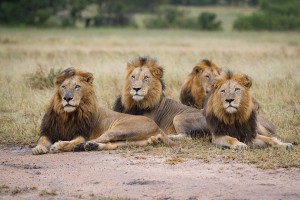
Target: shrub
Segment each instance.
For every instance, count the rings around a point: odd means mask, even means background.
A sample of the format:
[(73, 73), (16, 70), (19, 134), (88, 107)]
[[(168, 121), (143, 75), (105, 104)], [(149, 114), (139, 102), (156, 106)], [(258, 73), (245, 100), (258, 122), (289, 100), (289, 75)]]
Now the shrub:
[(239, 30), (278, 30), (282, 31), (289, 30), (300, 30), (300, 12), (299, 8), (300, 4), (300, 1), (296, 0), (283, 1), (273, 0), (260, 0), (260, 12), (254, 13), (249, 16), (242, 16), (238, 17), (234, 23), (233, 28)]
[(60, 67), (60, 69), (57, 69), (51, 68), (48, 72), (45, 68), (39, 67), (35, 72), (28, 74), (25, 75), (26, 81), (29, 86), (36, 89), (41, 89), (50, 88), (54, 86), (54, 84), (53, 82), (55, 77), (62, 71)]
[(216, 15), (215, 13), (207, 12), (202, 12), (198, 17), (198, 23), (201, 29), (204, 30), (217, 30), (221, 29), (221, 23), (220, 21), (216, 21)]
[(150, 29), (157, 28), (155, 29), (170, 28), (190, 29), (201, 30), (220, 30), (221, 28), (221, 23), (220, 21), (216, 21), (216, 14), (208, 12), (204, 12), (200, 14), (199, 14), (198, 18), (187, 18), (185, 17), (185, 13), (175, 8), (168, 8), (160, 11), (158, 15), (158, 17), (154, 18), (147, 19), (144, 21), (145, 27)]

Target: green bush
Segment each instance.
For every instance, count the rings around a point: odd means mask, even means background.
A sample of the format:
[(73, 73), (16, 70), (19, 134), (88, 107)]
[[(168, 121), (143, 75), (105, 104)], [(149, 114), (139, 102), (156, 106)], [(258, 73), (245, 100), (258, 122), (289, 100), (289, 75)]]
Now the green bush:
[(153, 29), (174, 28), (184, 29), (205, 30), (220, 30), (221, 28), (221, 22), (216, 20), (216, 14), (208, 12), (204, 12), (200, 14), (199, 14), (198, 18), (187, 18), (185, 17), (185, 13), (175, 8), (168, 8), (166, 9), (160, 10), (158, 16), (154, 18), (146, 19), (144, 22), (146, 28)]
[(237, 19), (234, 23), (234, 24), (233, 28), (237, 30), (278, 30), (282, 31), (291, 30), (300, 30), (300, 18), (291, 17), (287, 16), (282, 16), (274, 14), (269, 13), (267, 14), (262, 14), (256, 13), (250, 16), (242, 16)]
[(25, 75), (26, 81), (27, 84), (31, 87), (37, 89), (41, 89), (50, 88), (54, 86), (54, 79), (57, 75), (61, 73), (62, 70), (61, 69), (57, 69), (51, 68), (48, 72), (45, 68), (39, 67), (35, 72), (28, 74)]
[(300, 0), (279, 1), (281, 0), (260, 0), (260, 12), (255, 13), (249, 16), (242, 16), (238, 17), (234, 24), (233, 28), (237, 30), (278, 30), (282, 31), (291, 30), (300, 30)]
[(205, 30), (217, 30), (221, 29), (221, 22), (216, 20), (216, 14), (214, 13), (206, 12), (202, 12), (198, 17), (198, 23), (200, 27), (200, 29)]

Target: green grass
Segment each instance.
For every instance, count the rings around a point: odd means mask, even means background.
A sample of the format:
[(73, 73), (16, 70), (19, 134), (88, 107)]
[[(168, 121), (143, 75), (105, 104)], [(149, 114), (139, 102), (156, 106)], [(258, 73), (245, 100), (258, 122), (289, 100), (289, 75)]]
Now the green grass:
[[(277, 128), (278, 135), (284, 140), (298, 144), (300, 140), (300, 42), (300, 34), (292, 32), (288, 33), (252, 32), (243, 33), (239, 32), (206, 32), (171, 30), (153, 31), (127, 29), (62, 29), (32, 29), (0, 28), (0, 144), (33, 144), (37, 141), (41, 119), (53, 93), (53, 89), (36, 89), (26, 83), (26, 75), (34, 73), (40, 68), (48, 70), (52, 68), (59, 69), (64, 69), (68, 67), (77, 67), (92, 72), (95, 77), (94, 85), (99, 102), (102, 106), (111, 108), (115, 98), (121, 91), (126, 63), (136, 55), (149, 55), (157, 58), (159, 62), (165, 69), (165, 80), (167, 85), (166, 96), (178, 100), (180, 87), (186, 77), (198, 61), (204, 58), (211, 59), (220, 66), (249, 74), (255, 80), (251, 92), (261, 103), (263, 107), (261, 114), (271, 120)], [(261, 150), (251, 150), (244, 152), (225, 151), (217, 149), (209, 143), (196, 140), (182, 144), (183, 157), (201, 159), (205, 161), (221, 157), (223, 161), (230, 160), (247, 163), (253, 163), (262, 168), (293, 167), (300, 167), (300, 162), (299, 146), (295, 146), (294, 150), (287, 152), (280, 150), (269, 149)], [(176, 157), (179, 150), (162, 147), (147, 147), (150, 154), (163, 156), (167, 153)]]

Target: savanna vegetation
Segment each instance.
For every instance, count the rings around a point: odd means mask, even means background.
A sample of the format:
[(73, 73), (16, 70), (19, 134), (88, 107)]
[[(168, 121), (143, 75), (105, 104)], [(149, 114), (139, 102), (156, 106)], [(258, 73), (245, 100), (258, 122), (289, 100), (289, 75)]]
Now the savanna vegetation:
[(300, 167), (300, 149), (297, 145), (300, 141), (300, 47), (300, 35), (292, 32), (279, 33), (262, 32), (258, 33), (254, 32), (243, 33), (235, 32), (206, 32), (175, 30), (159, 30), (113, 29), (68, 29), (0, 28), (0, 37), (0, 144), (34, 145), (38, 137), (40, 122), (55, 88), (51, 84), (54, 76), (62, 69), (69, 67), (77, 67), (92, 72), (95, 77), (94, 85), (99, 102), (102, 106), (111, 108), (115, 97), (121, 92), (126, 63), (136, 55), (149, 55), (157, 58), (159, 63), (165, 67), (166, 95), (178, 101), (180, 87), (187, 75), (198, 61), (204, 58), (212, 59), (216, 63), (226, 69), (231, 69), (249, 74), (254, 80), (252, 92), (262, 105), (261, 114), (268, 118), (276, 125), (278, 135), (285, 141), (294, 143), (294, 149), (290, 151), (269, 148), (262, 150), (234, 151), (217, 149), (206, 139), (200, 139), (189, 141), (179, 141), (180, 147), (170, 148), (164, 146), (139, 148), (126, 148), (121, 151), (125, 155), (134, 153), (138, 156), (144, 156), (145, 151), (150, 155), (160, 156), (171, 155), (175, 160), (198, 159), (208, 162), (218, 159), (222, 161), (234, 161), (248, 163), (253, 163), (262, 168), (295, 167)]

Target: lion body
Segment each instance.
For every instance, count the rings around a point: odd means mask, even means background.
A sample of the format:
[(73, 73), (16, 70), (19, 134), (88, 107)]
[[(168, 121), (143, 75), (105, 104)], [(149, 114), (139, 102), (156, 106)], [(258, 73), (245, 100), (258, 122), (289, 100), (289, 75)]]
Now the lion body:
[[(140, 116), (134, 116), (118, 113), (105, 108), (99, 107), (92, 87), (91, 82), (86, 82), (84, 76), (91, 76), (91, 73), (86, 74), (78, 70), (71, 69), (67, 69), (57, 78), (58, 84), (58, 88), (43, 118), (41, 126), (40, 136), (37, 147), (32, 150), (33, 154), (40, 154), (50, 152), (54, 153), (64, 151), (73, 151), (76, 146), (87, 141), (93, 141), (83, 145), (80, 150), (86, 150), (85, 147), (92, 146), (96, 150), (114, 149), (120, 146), (133, 145), (137, 145), (141, 146), (158, 142), (160, 140), (167, 144), (172, 145), (172, 141), (168, 139), (162, 130), (158, 127), (154, 121), (146, 117)], [(77, 92), (73, 90), (64, 91), (79, 84), (82, 90)], [(68, 95), (73, 97), (67, 103), (63, 103)], [(62, 89), (60, 87), (64, 82), (67, 87)], [(71, 83), (72, 87), (67, 86)]]
[(251, 147), (282, 146), (289, 148), (293, 145), (289, 143), (283, 143), (272, 133), (262, 126), (258, 121), (254, 103), (249, 91), (253, 81), (246, 75), (239, 74), (228, 71), (214, 80), (213, 84), (213, 88), (210, 95), (208, 97), (204, 108), (206, 120), (210, 131), (212, 135), (212, 142), (219, 146), (223, 146), (235, 149), (240, 149), (247, 148), (249, 144)]
[[(187, 106), (164, 96), (163, 89), (164, 91), (163, 70), (154, 59), (142, 57), (139, 57), (127, 65), (127, 72), (123, 88), (122, 95), (117, 98), (114, 105), (114, 111), (135, 115), (143, 115), (150, 118), (156, 122), (162, 130), (168, 134), (182, 134), (186, 136), (201, 135), (208, 132), (204, 116), (200, 110)], [(147, 92), (143, 91), (147, 90)]]

